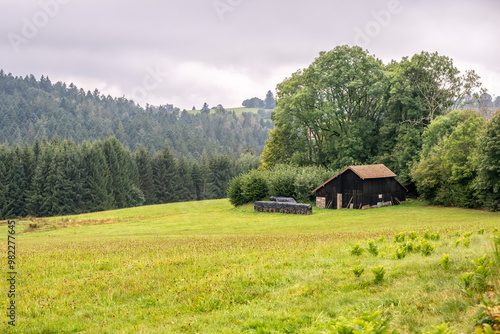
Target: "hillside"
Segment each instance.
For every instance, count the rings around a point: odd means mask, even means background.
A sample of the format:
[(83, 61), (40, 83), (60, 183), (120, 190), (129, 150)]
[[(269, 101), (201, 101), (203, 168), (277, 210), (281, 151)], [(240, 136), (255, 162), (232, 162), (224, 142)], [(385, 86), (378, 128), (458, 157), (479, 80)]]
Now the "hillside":
[(256, 155), (260, 154), (268, 137), (268, 132), (273, 126), (269, 118), (252, 112), (236, 113), (223, 110), (206, 114), (195, 114), (180, 110), (171, 105), (141, 107), (130, 100), (102, 95), (98, 90), (86, 92), (74, 85), (60, 82), (52, 83), (49, 78), (42, 76), (39, 81), (33, 76), (15, 77), (0, 70), (0, 144), (21, 146), (26, 142), (32, 143), (36, 139), (50, 139), (55, 136), (71, 139), (80, 144), (86, 139), (92, 141), (114, 136), (134, 152), (141, 144), (153, 153), (163, 149), (166, 143), (176, 156), (182, 155), (189, 159), (199, 160), (204, 150), (209, 155), (219, 155), (226, 154), (235, 159), (250, 148)]
[[(371, 210), (325, 210), (314, 208), (311, 216), (255, 213), (251, 205), (233, 209), (226, 199), (141, 207), (81, 215), (17, 221), (16, 241), (19, 246), (17, 270), (18, 292), (16, 296), (18, 321), (13, 333), (44, 332), (61, 332), (236, 333), (246, 332), (279, 333), (334, 333), (340, 326), (352, 324), (355, 318), (358, 325), (379, 328), (388, 319), (388, 327), (401, 333), (429, 331), (446, 321), (455, 332), (472, 332), (479, 315), (482, 290), (498, 291), (498, 264), (487, 262), (483, 281), (465, 282), (464, 278), (475, 270), (483, 255), (494, 262), (492, 235), (500, 222), (499, 213), (429, 206), (419, 202), (409, 202), (404, 205)], [(383, 312), (367, 320), (361, 320), (362, 315)], [(1, 228), (0, 237), (6, 240), (7, 228)], [(0, 307), (6, 308), (7, 299), (2, 298)], [(448, 263), (442, 262), (447, 253)]]

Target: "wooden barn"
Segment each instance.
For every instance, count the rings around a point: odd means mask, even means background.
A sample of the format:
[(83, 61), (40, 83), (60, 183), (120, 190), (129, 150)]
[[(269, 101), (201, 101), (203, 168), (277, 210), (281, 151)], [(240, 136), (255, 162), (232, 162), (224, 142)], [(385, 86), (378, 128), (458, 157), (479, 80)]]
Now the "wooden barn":
[(333, 209), (348, 208), (354, 208), (359, 209), (379, 205), (395, 205), (405, 201), (407, 190), (396, 178), (395, 174), (383, 164), (375, 165), (353, 166), (348, 167), (312, 191), (316, 194), (316, 207)]

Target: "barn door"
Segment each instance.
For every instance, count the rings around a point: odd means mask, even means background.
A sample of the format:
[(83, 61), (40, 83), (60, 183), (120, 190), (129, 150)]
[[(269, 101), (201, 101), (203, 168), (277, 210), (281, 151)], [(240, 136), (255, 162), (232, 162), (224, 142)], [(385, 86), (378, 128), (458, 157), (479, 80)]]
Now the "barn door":
[(342, 207), (342, 193), (338, 193), (337, 196), (337, 209), (341, 209)]

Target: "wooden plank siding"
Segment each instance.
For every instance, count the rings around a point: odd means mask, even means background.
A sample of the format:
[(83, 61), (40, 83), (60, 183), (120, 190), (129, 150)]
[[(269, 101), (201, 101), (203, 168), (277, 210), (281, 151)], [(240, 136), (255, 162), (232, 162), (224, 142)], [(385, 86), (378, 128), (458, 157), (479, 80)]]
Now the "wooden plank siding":
[[(362, 178), (354, 171), (356, 167), (349, 167), (329, 180), (313, 191), (319, 199), (320, 204), (326, 208), (330, 209), (334, 209), (351, 207), (358, 209), (366, 205), (376, 205), (380, 202), (391, 202), (394, 204), (405, 201), (407, 190), (392, 176), (384, 177)], [(362, 166), (364, 172), (369, 171), (369, 166)], [(395, 175), (384, 166), (382, 166), (390, 172), (385, 175)], [(379, 171), (381, 165), (376, 165)], [(341, 207), (336, 203), (340, 204), (341, 197)]]

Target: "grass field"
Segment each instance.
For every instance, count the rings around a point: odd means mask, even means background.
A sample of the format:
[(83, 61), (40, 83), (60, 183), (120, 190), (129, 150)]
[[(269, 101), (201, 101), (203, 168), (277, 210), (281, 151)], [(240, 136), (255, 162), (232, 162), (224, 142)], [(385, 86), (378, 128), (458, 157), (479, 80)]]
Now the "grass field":
[[(403, 205), (370, 210), (325, 210), (314, 208), (314, 215), (306, 216), (254, 212), (252, 206), (233, 208), (226, 199), (193, 203), (180, 203), (127, 209), (74, 216), (16, 221), (16, 292), (17, 316), (15, 329), (8, 326), (5, 311), (0, 319), (3, 332), (14, 333), (330, 333), (339, 319), (352, 319), (378, 311), (391, 318), (391, 327), (401, 332), (425, 332), (445, 322), (457, 332), (471, 332), (478, 317), (480, 297), (498, 288), (498, 266), (491, 263), (482, 294), (466, 287), (462, 276), (478, 267), (471, 261), (487, 254), (492, 261), (493, 230), (500, 227), (499, 213), (428, 206), (420, 202), (409, 202)], [(0, 307), (6, 311), (8, 285), (2, 278)], [(386, 271), (382, 280), (375, 282), (372, 269), (380, 266)], [(5, 254), (7, 254), (7, 226), (5, 222), (0, 228)], [(449, 268), (444, 269), (441, 263), (444, 254), (449, 254)], [(357, 243), (363, 251), (360, 255), (352, 255)], [(395, 235), (403, 232), (406, 239), (395, 242)], [(371, 240), (373, 254), (367, 251)], [(424, 248), (431, 253), (423, 256)]]

